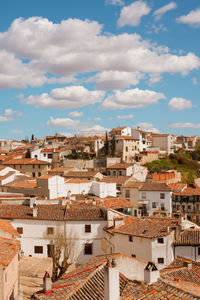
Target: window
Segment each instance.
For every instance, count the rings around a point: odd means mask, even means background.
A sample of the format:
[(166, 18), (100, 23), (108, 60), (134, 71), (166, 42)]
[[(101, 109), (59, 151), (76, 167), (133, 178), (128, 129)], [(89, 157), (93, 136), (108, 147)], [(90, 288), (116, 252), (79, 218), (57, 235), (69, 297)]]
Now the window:
[(119, 171), (119, 176), (122, 176), (122, 171)]
[(113, 176), (116, 176), (116, 171), (113, 171)]
[(162, 238), (158, 238), (157, 241), (158, 243), (163, 244), (164, 243), (164, 239)]
[(53, 155), (52, 154), (48, 154), (48, 159), (52, 159)]
[(133, 242), (133, 236), (130, 235), (129, 238), (129, 242)]
[(85, 245), (84, 254), (87, 255), (91, 255), (92, 253), (92, 243), (86, 243)]
[(156, 202), (152, 202), (152, 208), (156, 208)]
[(134, 254), (130, 255), (134, 258), (136, 258), (136, 255)]
[(46, 153), (44, 153), (43, 156), (46, 157)]
[(17, 227), (17, 231), (19, 234), (23, 234), (23, 227)]
[(90, 233), (91, 231), (91, 225), (89, 224), (90, 225), (85, 225), (85, 233)]
[(165, 193), (160, 193), (160, 199), (165, 199)]
[(112, 174), (110, 173), (112, 172), (108, 171), (108, 175)]
[(32, 175), (32, 177), (35, 177), (35, 172), (33, 172)]
[(126, 146), (126, 152), (128, 152), (128, 146)]
[(164, 203), (161, 203), (161, 210), (165, 210), (165, 208)]
[(142, 199), (146, 199), (146, 192), (142, 192)]
[(188, 205), (188, 209), (190, 210), (191, 209), (191, 205)]
[(137, 210), (135, 208), (134, 213), (134, 217), (137, 217)]
[(32, 165), (33, 170), (35, 167), (35, 165)]
[(125, 190), (125, 196), (126, 198), (130, 198), (130, 190)]
[(158, 258), (158, 264), (164, 264), (164, 258)]
[(54, 228), (52, 227), (47, 227), (47, 234), (49, 235), (53, 235), (54, 233)]
[(38, 169), (40, 169), (40, 165), (38, 165)]
[(41, 172), (38, 172), (38, 176), (40, 177), (41, 176)]
[(200, 247), (198, 247), (198, 255), (200, 255)]
[(43, 252), (43, 246), (34, 246), (34, 253), (37, 254), (42, 254)]

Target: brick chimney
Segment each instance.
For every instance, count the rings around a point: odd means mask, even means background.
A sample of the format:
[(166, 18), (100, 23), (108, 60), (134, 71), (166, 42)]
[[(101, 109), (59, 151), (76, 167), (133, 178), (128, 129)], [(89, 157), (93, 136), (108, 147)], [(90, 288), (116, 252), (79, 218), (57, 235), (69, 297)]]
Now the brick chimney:
[(115, 259), (109, 259), (104, 269), (104, 299), (107, 300), (116, 300), (120, 299), (120, 295), (119, 276), (119, 270), (116, 264), (116, 263)]
[(46, 292), (50, 291), (52, 287), (52, 282), (49, 274), (46, 270), (44, 277), (43, 278), (43, 291)]
[(148, 263), (144, 270), (144, 282), (149, 285), (150, 285), (155, 282), (157, 282), (158, 278), (160, 277), (160, 273), (155, 264), (151, 262), (148, 262)]

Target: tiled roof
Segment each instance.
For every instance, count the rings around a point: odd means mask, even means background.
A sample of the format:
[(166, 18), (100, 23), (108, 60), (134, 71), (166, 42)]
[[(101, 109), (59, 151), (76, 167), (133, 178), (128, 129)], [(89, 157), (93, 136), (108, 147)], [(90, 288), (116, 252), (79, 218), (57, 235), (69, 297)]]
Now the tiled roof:
[(5, 184), (4, 186), (10, 186), (20, 188), (35, 188), (37, 185), (36, 180), (31, 180), (26, 182), (22, 181), (15, 180), (11, 182)]
[(71, 184), (69, 183), (75, 184), (88, 183), (93, 181), (94, 180), (90, 180), (78, 179), (75, 178), (71, 179), (66, 179), (65, 182), (67, 184)]
[(100, 172), (96, 171), (70, 171), (64, 176), (67, 178), (71, 177), (75, 178), (79, 177), (77, 178), (81, 177), (84, 178), (89, 177), (93, 177)]
[[(109, 255), (105, 255), (97, 256), (90, 260), (86, 263), (81, 265), (75, 270), (62, 276), (58, 281), (52, 284), (52, 289), (45, 293), (41, 291), (34, 294), (34, 299), (47, 300), (45, 299), (54, 300), (92, 300), (104, 300), (104, 268), (108, 260), (113, 258), (117, 259), (117, 257), (126, 256), (122, 254), (111, 254)], [(161, 280), (149, 286), (143, 282), (141, 282), (134, 280), (130, 280), (121, 273), (119, 273), (120, 299), (153, 299), (162, 299), (166, 300), (173, 299), (175, 300), (180, 299), (197, 299), (196, 297), (184, 291), (162, 281)], [(135, 258), (131, 258), (129, 259), (138, 260)]]
[(41, 152), (44, 153), (49, 153), (56, 152), (60, 149), (56, 148), (44, 148), (46, 149), (42, 149)]
[(106, 168), (109, 169), (128, 169), (126, 168), (130, 167), (134, 165), (130, 163), (117, 163), (113, 165), (112, 165)]
[(124, 183), (129, 179), (132, 177), (128, 176), (121, 176), (115, 177), (117, 176), (113, 177), (109, 176), (104, 176), (103, 179), (100, 180), (100, 182), (115, 183), (118, 185), (122, 185)]
[(40, 179), (48, 179), (54, 177), (54, 175), (44, 174), (46, 175), (43, 175), (37, 178)]
[(71, 167), (66, 168), (64, 167), (58, 167), (53, 169), (52, 169), (48, 171), (49, 174), (58, 172), (61, 173), (61, 172), (64, 173), (65, 172), (74, 169)]
[(166, 236), (170, 234), (174, 225), (175, 220), (173, 219), (156, 219), (148, 218), (142, 219), (130, 217), (127, 217), (123, 225), (121, 225), (115, 228), (113, 227), (105, 229), (110, 233), (113, 234), (115, 233), (128, 235), (137, 236), (135, 237), (151, 238), (149, 239)]
[(3, 231), (10, 234), (15, 236), (20, 237), (20, 235), (9, 222), (2, 220), (0, 220), (0, 231)]
[(187, 187), (187, 184), (177, 183), (171, 183), (169, 184), (168, 184), (170, 188), (173, 192), (180, 192), (185, 188)]
[(186, 292), (171, 285), (161, 281), (159, 281), (150, 285), (149, 286), (143, 283), (136, 281), (129, 281), (125, 287), (125, 289), (123, 290), (121, 299), (123, 300), (127, 299), (128, 300), (137, 300), (141, 299), (145, 300), (149, 299), (154, 300), (156, 299), (161, 300), (167, 300), (171, 299), (175, 300), (186, 299), (188, 300), (193, 299), (197, 299), (196, 297), (191, 294), (189, 294)]
[(128, 188), (138, 188), (136, 189), (140, 188), (143, 184), (143, 182), (133, 181), (130, 181), (126, 182), (123, 186), (123, 187)]
[(5, 165), (33, 165), (31, 164), (38, 165), (48, 165), (51, 163), (44, 161), (28, 158), (23, 158), (25, 159), (13, 159), (7, 160), (4, 162), (2, 163)]
[(170, 190), (169, 186), (165, 183), (156, 183), (150, 182), (147, 182), (143, 183), (143, 184), (139, 190), (142, 191), (170, 191)]
[(20, 244), (18, 240), (13, 241), (10, 239), (8, 239), (0, 237), (0, 265), (4, 266), (8, 266), (16, 254), (19, 252), (20, 248)]
[(116, 140), (120, 139), (129, 140), (139, 141), (139, 139), (131, 136), (117, 135), (115, 137)]
[(174, 285), (175, 286), (195, 295), (200, 295), (200, 263), (191, 260), (183, 257), (177, 256), (174, 260), (168, 267), (161, 270), (161, 275), (162, 279), (169, 283)]
[(198, 187), (188, 187), (186, 188), (182, 191), (177, 192), (173, 192), (173, 195), (186, 196), (200, 195), (200, 188)]
[(89, 205), (83, 207), (73, 206), (69, 208), (65, 206), (60, 205), (56, 205), (50, 204), (52, 205), (37, 205), (37, 217), (33, 217), (33, 209), (28, 206), (22, 205), (0, 205), (0, 219), (22, 219), (55, 220), (59, 221), (68, 220), (106, 220), (106, 211), (97, 206), (93, 206)]
[(96, 205), (101, 207), (104, 208), (118, 209), (125, 208), (129, 208), (133, 207), (133, 204), (129, 201), (121, 198), (113, 197), (108, 197), (100, 199), (98, 197), (98, 199), (94, 197), (94, 199), (93, 200), (89, 199), (81, 200), (83, 201), (77, 201), (80, 203), (85, 203), (86, 200), (88, 204), (92, 204), (94, 200), (96, 204)]
[(175, 239), (174, 244), (177, 245), (200, 246), (200, 229), (192, 228), (188, 228), (190, 229), (186, 229), (182, 232), (180, 232), (179, 236)]
[(128, 127), (117, 127), (113, 129), (112, 128), (111, 133), (114, 132), (122, 130)]

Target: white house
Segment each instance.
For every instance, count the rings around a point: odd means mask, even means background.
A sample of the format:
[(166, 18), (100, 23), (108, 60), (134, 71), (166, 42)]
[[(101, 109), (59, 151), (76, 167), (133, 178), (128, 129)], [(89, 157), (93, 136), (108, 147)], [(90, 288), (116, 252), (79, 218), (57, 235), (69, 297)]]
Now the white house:
[(147, 215), (150, 216), (158, 212), (163, 213), (168, 216), (171, 216), (172, 212), (172, 193), (169, 186), (164, 183), (160, 183), (146, 182), (139, 188), (140, 194), (139, 208), (141, 211), (141, 216)]
[(147, 150), (149, 146), (149, 142), (148, 137), (150, 134), (149, 132), (146, 132), (142, 130), (139, 128), (135, 129), (131, 129), (131, 136), (139, 140), (139, 151), (147, 151)]
[(109, 133), (110, 136), (114, 136), (118, 135), (125, 136), (131, 136), (131, 128), (129, 127), (119, 127), (112, 129)]
[[(41, 258), (50, 256), (50, 243), (55, 241), (55, 237), (59, 233), (63, 234), (73, 250), (73, 257), (77, 263), (83, 263), (94, 256), (99, 255), (104, 253), (101, 247), (101, 243), (104, 238), (104, 233), (103, 228), (108, 225), (108, 219), (106, 210), (94, 205), (78, 204), (80, 205), (39, 205), (33, 207), (22, 205), (2, 205), (0, 208), (0, 218), (8, 220), (21, 235), (21, 249), (26, 256), (32, 256)], [(115, 215), (121, 214), (116, 211)]]
[(123, 253), (128, 255), (139, 259), (148, 260), (153, 262), (157, 265), (159, 269), (166, 267), (174, 258), (173, 247), (174, 233), (172, 229), (174, 225), (174, 221), (171, 219), (154, 219), (148, 218), (142, 219), (130, 217), (123, 217), (125, 216), (117, 217), (113, 218), (114, 222), (112, 226), (106, 229), (106, 239), (108, 242), (108, 246), (112, 244), (112, 249), (113, 253)]

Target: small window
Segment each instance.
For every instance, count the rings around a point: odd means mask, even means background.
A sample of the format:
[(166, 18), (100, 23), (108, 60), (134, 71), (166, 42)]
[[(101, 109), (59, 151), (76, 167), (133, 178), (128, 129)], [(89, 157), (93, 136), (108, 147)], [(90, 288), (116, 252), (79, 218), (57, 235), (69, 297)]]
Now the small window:
[(158, 264), (164, 264), (164, 258), (158, 258)]
[(47, 227), (47, 234), (49, 235), (53, 235), (54, 233), (54, 228), (52, 227)]
[(200, 255), (200, 247), (198, 247), (198, 255)]
[(41, 172), (38, 172), (38, 176), (40, 177), (41, 176)]
[(23, 227), (17, 227), (17, 231), (19, 234), (23, 234)]
[(125, 190), (125, 198), (130, 198), (130, 190)]
[(156, 202), (152, 202), (152, 208), (156, 208)]
[(190, 210), (191, 209), (191, 205), (188, 205), (188, 209)]
[(122, 171), (119, 171), (119, 176), (122, 176)]
[(91, 255), (92, 253), (92, 243), (86, 243), (85, 245), (84, 254), (87, 255)]
[(52, 159), (53, 155), (51, 153), (49, 154), (48, 155), (48, 159)]
[(126, 152), (128, 152), (128, 146), (126, 146)]
[(164, 243), (164, 239), (162, 238), (158, 238), (157, 241), (158, 243), (163, 244)]
[(133, 242), (133, 236), (130, 235), (129, 238), (129, 242)]
[(32, 165), (32, 168), (35, 169), (35, 165)]
[(32, 177), (35, 177), (35, 172), (33, 172), (32, 175)]
[(46, 153), (44, 153), (43, 156), (46, 157)]
[(136, 255), (134, 254), (132, 254), (131, 257), (136, 258)]
[(108, 175), (112, 174), (110, 173), (112, 172), (108, 171)]
[(165, 210), (165, 206), (164, 203), (161, 203), (161, 210)]
[(165, 193), (160, 193), (160, 199), (165, 199)]
[(146, 199), (146, 192), (142, 192), (142, 199)]
[(39, 254), (43, 254), (43, 246), (34, 246), (34, 253)]
[(40, 165), (38, 165), (38, 169), (40, 169)]
[(91, 225), (85, 225), (85, 233), (91, 233)]

